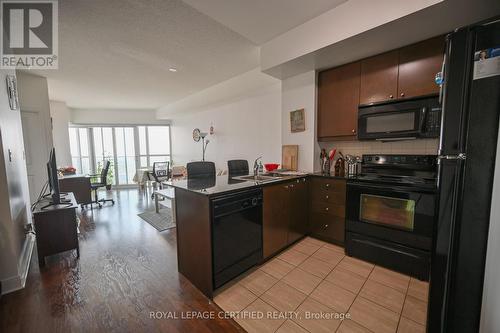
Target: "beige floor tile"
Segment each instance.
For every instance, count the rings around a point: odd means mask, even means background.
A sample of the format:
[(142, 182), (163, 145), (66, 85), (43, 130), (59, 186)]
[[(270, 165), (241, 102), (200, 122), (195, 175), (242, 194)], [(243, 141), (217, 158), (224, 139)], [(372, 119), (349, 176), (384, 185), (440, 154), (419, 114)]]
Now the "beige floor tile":
[(331, 272), (335, 265), (315, 258), (314, 257), (310, 257), (304, 261), (298, 267), (305, 271), (310, 273), (321, 278), (324, 278)]
[(261, 270), (270, 275), (278, 279), (280, 279), (292, 270), (295, 266), (277, 258), (271, 260), (262, 266), (260, 269)]
[(305, 260), (309, 256), (301, 252), (296, 251), (292, 249), (291, 249), (284, 252), (278, 256), (278, 258), (291, 264), (295, 266), (297, 266)]
[(301, 242), (313, 244), (317, 245), (322, 246), (328, 243), (325, 242), (320, 240), (319, 240), (315, 238), (309, 237), (305, 237)]
[(402, 312), (402, 316), (412, 320), (422, 325), (426, 325), (427, 315), (427, 303), (417, 299), (411, 296), (407, 295)]
[(300, 242), (293, 246), (292, 249), (303, 253), (309, 255), (311, 255), (319, 249), (322, 247), (320, 245), (306, 242)]
[(371, 333), (371, 331), (365, 328), (352, 320), (343, 320), (342, 323), (336, 333)]
[(376, 333), (392, 333), (396, 332), (399, 319), (399, 315), (362, 297), (357, 297), (349, 311), (352, 320)]
[(259, 296), (272, 287), (279, 280), (272, 276), (260, 270), (256, 270), (256, 271), (252, 273), (240, 281), (239, 283), (246, 288), (256, 295)]
[(299, 307), (296, 311), (299, 313), (298, 317), (293, 319), (298, 324), (311, 333), (333, 332), (337, 329), (341, 322), (339, 319), (335, 319), (335, 310), (330, 309), (326, 306), (308, 297)]
[(374, 266), (374, 265), (358, 259), (351, 257), (345, 256), (341, 262), (339, 263), (337, 267), (357, 274), (365, 278), (369, 276)]
[(344, 269), (337, 267), (325, 278), (328, 281), (350, 291), (356, 294), (358, 294), (366, 280), (366, 278), (354, 273)]
[(343, 247), (333, 244), (328, 243), (324, 245), (325, 248), (338, 252), (342, 254), (345, 254), (345, 250), (344, 247)]
[(342, 260), (344, 256), (343, 254), (333, 250), (331, 250), (325, 247), (323, 247), (316, 252), (311, 256), (315, 258), (331, 264), (336, 265)]
[(391, 270), (376, 266), (373, 270), (369, 277), (369, 279), (380, 283), (390, 287), (398, 290), (404, 293), (406, 293), (409, 283), (410, 277), (393, 271)]
[(397, 333), (424, 333), (426, 332), (426, 328), (422, 325), (421, 325), (403, 317), (401, 317), (400, 320)]
[(405, 294), (395, 289), (391, 288), (372, 280), (367, 280), (362, 289), (359, 295), (364, 297), (371, 301), (372, 301), (393, 311), (401, 314), (405, 298)]
[(312, 292), (315, 287), (321, 282), (321, 278), (320, 278), (302, 270), (298, 268), (296, 268), (284, 277), (282, 281), (286, 282), (287, 284), (308, 295)]
[(296, 309), (304, 299), (308, 296), (294, 288), (292, 288), (287, 284), (281, 281), (280, 281), (263, 294), (260, 298), (277, 309), (284, 312), (288, 311), (292, 311)]
[(310, 297), (323, 304), (339, 312), (347, 312), (357, 295), (336, 285), (327, 281), (322, 281), (318, 286), (311, 294)]
[(310, 333), (307, 331), (303, 328), (292, 321), (290, 320), (286, 320), (283, 324), (276, 332), (277, 333)]
[(422, 301), (427, 302), (428, 302), (428, 298), (429, 284), (428, 282), (417, 280), (419, 279), (411, 278), (408, 290), (408, 295), (412, 296)]
[(241, 311), (251, 303), (256, 300), (257, 296), (250, 292), (249, 290), (238, 284), (237, 284), (225, 290), (214, 298), (214, 302), (225, 311)]
[[(277, 319), (268, 317), (268, 313), (278, 313), (278, 310), (274, 308), (270, 305), (259, 299), (258, 299), (243, 310), (243, 314), (249, 314), (246, 318), (239, 316), (236, 320), (247, 332), (252, 333), (262, 333), (260, 332), (268, 333), (275, 332), (279, 327), (286, 319)], [(263, 318), (249, 318), (251, 313), (258, 314), (263, 314)], [(241, 311), (239, 315), (242, 315)]]

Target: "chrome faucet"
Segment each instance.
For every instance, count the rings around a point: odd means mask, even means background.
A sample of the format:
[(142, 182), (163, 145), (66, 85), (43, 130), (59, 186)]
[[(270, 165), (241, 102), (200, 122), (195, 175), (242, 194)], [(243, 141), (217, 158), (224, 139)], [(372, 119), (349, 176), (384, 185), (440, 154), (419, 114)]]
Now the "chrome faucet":
[(259, 167), (258, 160), (262, 159), (262, 156), (255, 159), (253, 167), (254, 176), (256, 176), (254, 177), (258, 176), (259, 171)]

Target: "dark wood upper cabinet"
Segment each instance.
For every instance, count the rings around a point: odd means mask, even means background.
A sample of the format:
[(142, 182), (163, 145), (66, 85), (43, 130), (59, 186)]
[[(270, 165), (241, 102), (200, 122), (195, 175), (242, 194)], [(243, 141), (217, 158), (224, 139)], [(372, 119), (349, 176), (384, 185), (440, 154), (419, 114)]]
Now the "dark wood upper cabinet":
[(356, 135), (357, 129), (357, 114), (359, 101), (360, 75), (360, 62), (355, 62), (325, 71), (319, 73), (318, 82), (318, 138), (341, 137), (351, 137)]
[(408, 98), (439, 93), (439, 87), (435, 82), (435, 75), (441, 70), (445, 44), (444, 36), (440, 36), (435, 38), (404, 47), (399, 50), (399, 67), (398, 98)]
[(359, 104), (368, 104), (392, 99), (396, 98), (398, 90), (398, 68), (399, 54), (398, 50), (393, 51), (365, 59), (361, 61), (360, 97)]

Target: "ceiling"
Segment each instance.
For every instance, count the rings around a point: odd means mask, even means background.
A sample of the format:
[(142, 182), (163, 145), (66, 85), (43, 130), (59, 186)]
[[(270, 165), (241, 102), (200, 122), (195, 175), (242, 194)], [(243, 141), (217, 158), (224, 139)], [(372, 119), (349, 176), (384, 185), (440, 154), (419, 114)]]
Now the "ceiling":
[(203, 13), (209, 16), (255, 43), (255, 44), (260, 45), (285, 32), (347, 1), (348, 0), (184, 0), (184, 2)]
[[(59, 2), (59, 70), (33, 70), (29, 71), (48, 78), (50, 100), (64, 101), (72, 108), (100, 108), (155, 109), (172, 103), (223, 81), (259, 67), (259, 44), (345, 1), (341, 0), (187, 0), (73, 0)], [(177, 72), (170, 72), (169, 68), (176, 68)]]
[[(59, 2), (59, 69), (32, 71), (48, 78), (50, 99), (64, 101), (71, 107), (82, 108), (158, 108), (198, 91), (257, 67), (259, 63), (259, 48), (247, 39), (179, 0), (74, 0)], [(178, 72), (172, 73), (168, 68), (176, 68)]]

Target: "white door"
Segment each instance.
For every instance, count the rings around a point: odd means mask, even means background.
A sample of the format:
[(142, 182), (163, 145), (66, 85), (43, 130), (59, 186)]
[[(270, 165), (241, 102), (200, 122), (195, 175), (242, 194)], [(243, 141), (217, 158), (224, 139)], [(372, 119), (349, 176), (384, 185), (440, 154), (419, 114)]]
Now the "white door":
[(33, 111), (25, 111), (21, 110), (21, 115), (27, 168), (30, 199), (32, 204), (37, 198), (42, 188), (47, 181), (47, 171), (46, 164), (48, 160), (50, 147), (53, 145), (48, 135), (49, 131), (45, 120), (41, 112)]

